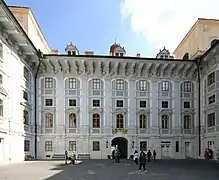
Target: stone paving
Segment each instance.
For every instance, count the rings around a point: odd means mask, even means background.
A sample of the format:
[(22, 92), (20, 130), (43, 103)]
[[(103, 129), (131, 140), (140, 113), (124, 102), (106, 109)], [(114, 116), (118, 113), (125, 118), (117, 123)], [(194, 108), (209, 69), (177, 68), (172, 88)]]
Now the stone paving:
[(87, 160), (77, 165), (64, 165), (64, 163), (59, 161), (45, 161), (27, 162), (20, 164), (16, 164), (8, 166), (4, 166), (0, 167), (0, 179), (3, 180), (141, 180), (145, 179), (150, 180), (214, 180), (219, 180), (219, 164), (213, 161), (199, 160), (159, 160), (155, 162), (151, 162), (147, 164), (148, 172), (137, 172), (138, 168), (133, 161), (127, 160), (121, 160), (121, 164), (116, 164), (111, 160)]

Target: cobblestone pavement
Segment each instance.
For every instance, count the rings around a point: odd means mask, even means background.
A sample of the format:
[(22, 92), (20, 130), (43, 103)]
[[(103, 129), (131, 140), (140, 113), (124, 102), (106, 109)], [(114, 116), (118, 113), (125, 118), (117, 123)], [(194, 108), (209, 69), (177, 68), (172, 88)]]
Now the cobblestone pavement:
[(3, 180), (141, 180), (145, 179), (150, 180), (205, 180), (219, 180), (219, 164), (213, 161), (197, 160), (162, 160), (148, 163), (147, 166), (148, 172), (137, 172), (138, 168), (133, 161), (127, 160), (121, 160), (121, 164), (116, 164), (111, 160), (87, 160), (77, 165), (64, 165), (63, 162), (53, 161), (44, 161), (28, 162), (20, 164), (16, 164), (8, 166), (4, 166), (0, 167), (0, 179)]

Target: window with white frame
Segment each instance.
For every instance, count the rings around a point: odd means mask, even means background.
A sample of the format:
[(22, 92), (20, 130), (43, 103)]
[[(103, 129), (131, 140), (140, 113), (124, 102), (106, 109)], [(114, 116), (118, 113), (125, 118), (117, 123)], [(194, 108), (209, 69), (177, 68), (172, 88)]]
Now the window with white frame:
[(45, 116), (45, 128), (53, 128), (53, 114), (51, 113), (46, 113)]
[(93, 100), (93, 107), (100, 107), (100, 100)]
[(3, 116), (3, 101), (4, 100), (0, 99), (0, 116)]
[(168, 101), (163, 101), (161, 102), (162, 104), (162, 108), (168, 108), (169, 106), (168, 105)]
[(214, 121), (216, 120), (215, 117), (215, 112), (213, 113), (211, 113), (207, 115), (207, 127), (214, 127), (216, 122)]
[(24, 140), (24, 150), (25, 152), (29, 152), (30, 150), (30, 141), (28, 140)]
[(145, 114), (141, 114), (139, 117), (139, 127), (140, 129), (144, 129), (147, 128), (146, 121), (146, 115)]
[(191, 123), (192, 119), (191, 121), (191, 116), (189, 115), (185, 115), (184, 118), (184, 129), (191, 129)]
[(45, 78), (45, 88), (53, 88), (53, 78)]
[(100, 128), (100, 115), (96, 113), (94, 114), (93, 115), (93, 128)]
[(123, 100), (116, 100), (116, 107), (123, 107)]
[(145, 80), (140, 80), (139, 83), (139, 90), (142, 91), (147, 91), (147, 81)]
[(76, 151), (76, 141), (69, 141), (69, 151)]
[(124, 122), (123, 115), (122, 114), (118, 114), (116, 117), (116, 128), (120, 128), (118, 129), (124, 128)]
[(209, 86), (215, 83), (215, 72), (213, 72), (207, 76), (207, 82), (208, 86)]
[(45, 99), (45, 106), (53, 106), (53, 99)]
[(23, 69), (23, 76), (27, 82), (28, 80), (29, 82), (29, 71), (25, 66)]
[(146, 101), (140, 101), (140, 108), (146, 108)]
[(53, 145), (52, 141), (45, 141), (45, 151), (49, 152), (47, 151), (53, 151)]
[(93, 79), (93, 89), (100, 89), (101, 85), (100, 79)]
[(208, 97), (208, 103), (209, 105), (213, 103), (215, 103), (215, 94), (213, 95)]
[(69, 99), (69, 106), (71, 106), (75, 107), (76, 105), (76, 99)]
[(192, 83), (189, 81), (187, 81), (183, 83), (183, 91), (186, 92), (191, 92), (192, 90)]
[(147, 141), (140, 141), (140, 151), (147, 151)]
[(169, 129), (169, 116), (167, 115), (162, 115), (161, 118), (162, 129)]
[(70, 78), (68, 79), (69, 89), (76, 89), (76, 78)]
[(23, 110), (23, 119), (24, 117), (23, 123), (26, 125), (30, 124), (29, 123), (29, 112), (27, 110)]
[(190, 101), (184, 101), (184, 108), (190, 108)]
[(162, 91), (169, 91), (170, 89), (170, 82), (168, 81), (162, 81), (161, 83), (162, 87)]
[(69, 128), (76, 128), (77, 126), (76, 121), (77, 123), (76, 114), (74, 113), (70, 113), (69, 116)]
[(124, 90), (124, 80), (118, 79), (120, 80), (116, 80), (116, 89), (119, 90)]
[(100, 151), (100, 142), (98, 141), (93, 141), (93, 151)]

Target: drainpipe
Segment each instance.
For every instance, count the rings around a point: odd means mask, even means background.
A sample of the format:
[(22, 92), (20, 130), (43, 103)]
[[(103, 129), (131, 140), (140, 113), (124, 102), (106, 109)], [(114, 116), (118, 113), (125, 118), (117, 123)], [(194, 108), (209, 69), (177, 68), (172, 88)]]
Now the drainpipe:
[(201, 156), (201, 85), (200, 70), (200, 59), (198, 59), (197, 58), (196, 63), (198, 70), (198, 103), (199, 101), (198, 106), (198, 134), (199, 146), (198, 144), (199, 150), (199, 156)]
[(35, 123), (34, 121), (35, 131), (35, 139), (34, 137), (35, 145), (35, 159), (37, 159), (37, 78), (39, 71), (39, 70), (41, 63), (41, 59), (43, 56), (42, 52), (40, 50), (38, 51), (39, 55), (39, 64), (38, 64), (36, 73), (34, 79), (34, 101), (35, 99), (34, 104), (34, 109), (35, 107), (34, 115), (34, 119)]

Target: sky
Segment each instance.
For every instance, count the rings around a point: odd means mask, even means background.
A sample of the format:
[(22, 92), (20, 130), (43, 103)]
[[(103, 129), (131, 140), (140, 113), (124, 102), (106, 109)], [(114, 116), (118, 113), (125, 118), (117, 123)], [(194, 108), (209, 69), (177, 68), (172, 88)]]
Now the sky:
[(219, 19), (219, 0), (213, 0), (208, 1), (188, 0), (64, 0), (60, 1), (44, 0), (5, 0), (8, 5), (26, 6), (30, 7), (51, 49), (58, 49), (60, 53), (64, 53), (65, 46), (71, 42), (76, 45), (82, 55), (87, 50), (92, 50), (96, 54), (108, 54), (110, 47), (115, 41), (125, 48), (128, 56), (134, 56), (138, 53), (145, 57), (153, 57), (165, 46), (172, 53), (183, 38), (198, 18), (212, 18)]

